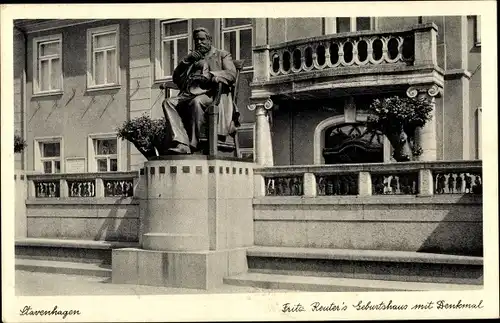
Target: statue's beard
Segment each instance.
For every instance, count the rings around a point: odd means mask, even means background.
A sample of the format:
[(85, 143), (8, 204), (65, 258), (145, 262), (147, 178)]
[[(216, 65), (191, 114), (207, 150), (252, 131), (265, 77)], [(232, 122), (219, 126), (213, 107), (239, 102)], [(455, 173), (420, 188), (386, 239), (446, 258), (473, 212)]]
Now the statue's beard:
[(203, 54), (205, 54), (209, 52), (211, 47), (210, 45), (200, 45), (195, 49), (198, 51)]

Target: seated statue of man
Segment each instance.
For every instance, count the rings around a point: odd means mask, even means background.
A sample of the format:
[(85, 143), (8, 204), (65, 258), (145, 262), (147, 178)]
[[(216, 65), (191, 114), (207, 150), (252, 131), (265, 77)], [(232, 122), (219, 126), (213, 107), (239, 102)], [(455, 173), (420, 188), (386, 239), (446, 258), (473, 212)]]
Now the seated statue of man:
[(226, 136), (231, 133), (231, 126), (233, 107), (230, 89), (236, 79), (236, 69), (230, 53), (216, 48), (212, 46), (212, 39), (207, 29), (203, 28), (198, 28), (193, 31), (193, 36), (195, 49), (184, 58), (175, 69), (173, 75), (173, 81), (179, 89), (179, 95), (165, 99), (162, 105), (163, 112), (171, 131), (173, 145), (168, 152), (175, 154), (189, 154), (198, 149), (201, 128), (205, 120), (205, 111), (212, 103), (217, 92), (219, 82), (223, 84), (223, 89), (219, 106), (219, 113), (217, 127), (218, 135)]

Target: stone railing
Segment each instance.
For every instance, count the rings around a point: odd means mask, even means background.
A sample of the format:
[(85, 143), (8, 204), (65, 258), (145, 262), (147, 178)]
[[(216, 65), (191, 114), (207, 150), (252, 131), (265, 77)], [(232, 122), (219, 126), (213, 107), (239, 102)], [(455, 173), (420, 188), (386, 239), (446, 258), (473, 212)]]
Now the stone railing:
[(255, 197), (272, 196), (303, 196), (307, 197), (328, 196), (411, 195), (427, 196), (443, 194), (482, 194), (482, 161), (444, 161), (422, 162), (387, 163), (330, 165), (292, 166), (282, 166), (259, 168), (254, 169), (255, 179)]
[(436, 61), (435, 45), (437, 34), (437, 27), (431, 23), (403, 29), (382, 31), (364, 31), (333, 34), (272, 45), (257, 46), (253, 49), (257, 61), (267, 66), (256, 69), (256, 80), (264, 81), (288, 75), (300, 75), (309, 72), (315, 72), (345, 67), (360, 67), (384, 65), (433, 65)]
[(133, 197), (138, 175), (137, 171), (131, 172), (88, 173), (54, 174), (33, 174), (27, 175), (28, 185), (28, 199), (59, 198), (94, 198), (117, 197)]

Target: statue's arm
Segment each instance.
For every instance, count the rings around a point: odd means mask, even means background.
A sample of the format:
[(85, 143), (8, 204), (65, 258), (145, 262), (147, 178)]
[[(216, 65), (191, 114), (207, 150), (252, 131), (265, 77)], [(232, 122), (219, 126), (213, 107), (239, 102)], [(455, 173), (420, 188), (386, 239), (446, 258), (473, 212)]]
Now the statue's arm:
[(186, 75), (185, 74), (186, 72), (189, 68), (191, 64), (183, 60), (179, 63), (179, 64), (175, 69), (172, 78), (173, 82), (180, 88), (182, 88), (182, 84), (184, 83)]
[(231, 54), (227, 52), (223, 52), (222, 55), (222, 70), (220, 71), (211, 71), (211, 74), (213, 74), (213, 76), (217, 77), (217, 81), (230, 85), (235, 82), (236, 78), (236, 68), (232, 59), (232, 58)]

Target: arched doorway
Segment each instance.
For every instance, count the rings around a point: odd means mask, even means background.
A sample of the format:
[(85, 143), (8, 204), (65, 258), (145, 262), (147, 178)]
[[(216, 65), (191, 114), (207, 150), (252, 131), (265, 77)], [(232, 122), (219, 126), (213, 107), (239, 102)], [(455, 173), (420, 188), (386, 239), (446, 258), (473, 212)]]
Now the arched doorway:
[(366, 127), (362, 124), (358, 123), (343, 123), (345, 124), (335, 125), (326, 129), (324, 133), (324, 146), (322, 153), (326, 164), (355, 163), (367, 163), (384, 162), (384, 157), (383, 146), (384, 138), (383, 134), (378, 132), (375, 133), (366, 131)]

